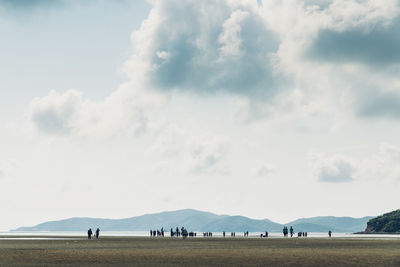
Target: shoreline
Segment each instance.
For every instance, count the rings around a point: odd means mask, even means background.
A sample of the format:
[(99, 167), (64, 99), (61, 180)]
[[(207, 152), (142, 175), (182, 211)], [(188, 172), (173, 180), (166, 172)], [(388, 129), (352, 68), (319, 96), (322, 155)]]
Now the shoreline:
[(369, 232), (361, 231), (363, 232), (358, 232), (352, 233), (356, 235), (362, 234), (369, 235), (400, 235), (400, 232)]

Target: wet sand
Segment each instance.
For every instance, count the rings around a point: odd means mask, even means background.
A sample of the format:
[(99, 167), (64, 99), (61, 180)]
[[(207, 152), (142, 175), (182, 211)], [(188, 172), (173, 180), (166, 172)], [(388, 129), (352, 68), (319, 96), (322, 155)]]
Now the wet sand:
[(26, 239), (27, 237), (20, 237), (23, 239), (8, 239), (0, 238), (0, 266), (159, 266), (263, 266), (267, 265), (280, 266), (400, 266), (400, 239), (392, 239), (322, 238), (188, 238), (184, 240), (180, 238), (120, 237), (102, 237), (98, 240), (88, 240), (81, 237), (61, 237), (50, 239)]

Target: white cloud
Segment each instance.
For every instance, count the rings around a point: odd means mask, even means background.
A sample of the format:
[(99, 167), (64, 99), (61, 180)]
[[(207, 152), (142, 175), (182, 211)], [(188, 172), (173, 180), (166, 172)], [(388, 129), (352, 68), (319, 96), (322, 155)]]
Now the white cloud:
[(84, 104), (82, 98), (82, 93), (72, 89), (62, 94), (52, 91), (46, 96), (41, 98), (37, 98), (32, 101), (29, 108), (29, 117), (38, 128), (40, 130), (46, 133), (55, 134), (68, 134), (78, 125), (75, 125)]
[(354, 180), (354, 174), (355, 170), (354, 163), (348, 158), (342, 155), (335, 155), (328, 157), (313, 155), (312, 158), (314, 166), (314, 171), (316, 175), (318, 180), (321, 182), (336, 183), (349, 182)]
[(141, 28), (132, 33), (132, 41), (134, 48), (134, 53), (131, 59), (126, 63), (126, 72), (136, 80), (139, 76), (148, 81), (151, 86), (159, 90), (169, 90), (190, 91), (202, 94), (213, 93), (220, 91), (248, 95), (256, 92), (267, 95), (273, 95), (276, 90), (278, 76), (274, 69), (273, 54), (277, 51), (278, 45), (277, 37), (263, 22), (257, 11), (257, 5), (250, 1), (173, 1), (153, 1), (154, 6), (148, 18), (143, 23)]
[[(397, 0), (376, 1), (336, 0), (332, 1), (264, 1), (260, 9), (260, 13), (266, 24), (277, 32), (280, 37), (280, 41), (275, 67), (293, 79), (292, 89), (300, 90), (306, 101), (314, 106), (311, 110), (302, 105), (291, 105), (291, 109), (295, 113), (306, 111), (335, 114), (342, 113), (337, 117), (341, 120), (352, 115), (368, 117), (376, 117), (399, 118), (398, 111), (395, 107), (398, 102), (398, 86), (393, 88), (395, 92), (390, 95), (397, 97), (388, 102), (385, 91), (389, 90), (397, 83), (399, 71), (400, 57), (398, 51), (399, 37), (400, 6)], [(372, 94), (379, 97), (369, 97), (368, 102), (364, 99)]]
[[(333, 36), (355, 31), (362, 38), (377, 32), (383, 36), (392, 36), (398, 27), (394, 22), (400, 11), (396, 0), (376, 1), (348, 1), (336, 0), (328, 5), (326, 1), (263, 1), (262, 5), (257, 5), (256, 1), (172, 1), (152, 1), (153, 9), (140, 28), (132, 33), (133, 54), (126, 64), (125, 69), (131, 80), (102, 101), (87, 100), (77, 89), (62, 93), (50, 92), (48, 96), (33, 100), (30, 106), (30, 118), (41, 131), (50, 134), (71, 134), (87, 135), (105, 132), (109, 135), (127, 130), (137, 134), (144, 132), (155, 122), (150, 116), (157, 108), (164, 107), (170, 90), (188, 91), (203, 95), (222, 91), (240, 95), (241, 108), (240, 115), (244, 121), (261, 118), (285, 115), (304, 116), (316, 113), (337, 114), (335, 119), (349, 118), (350, 112), (360, 116), (398, 118), (400, 113), (397, 108), (399, 87), (388, 94), (382, 91), (389, 79), (393, 85), (399, 72), (395, 69), (392, 75), (374, 73), (363, 65), (368, 63), (362, 61), (353, 63), (336, 61), (345, 50), (338, 45), (329, 51), (318, 49), (319, 42), (324, 43), (324, 32), (330, 31), (332, 38), (343, 38)], [(366, 45), (364, 54), (379, 57), (386, 49)], [(369, 84), (369, 94), (381, 97), (366, 99), (364, 88)], [(334, 60), (315, 60), (324, 56), (329, 52)], [(375, 76), (373, 83), (364, 80), (364, 76)], [(343, 56), (350, 60), (357, 54), (352, 52)], [(348, 42), (347, 47), (351, 50), (352, 44)], [(162, 104), (148, 104), (153, 101)]]
[(213, 136), (204, 136), (192, 140), (190, 146), (190, 162), (189, 164), (191, 172), (195, 174), (208, 174), (229, 175), (230, 171), (228, 167), (226, 162), (228, 155), (228, 149), (229, 147), (227, 141), (217, 137)]
[(220, 35), (218, 39), (219, 43), (223, 45), (220, 48), (222, 55), (220, 56), (240, 56), (242, 49), (242, 42), (241, 35), (242, 29), (241, 25), (242, 21), (248, 17), (250, 13), (238, 10), (233, 12), (230, 16), (230, 18), (225, 21), (223, 25), (223, 31)]
[(96, 101), (84, 98), (82, 93), (76, 90), (69, 90), (63, 93), (51, 92), (46, 96), (34, 99), (30, 104), (29, 109), (29, 117), (35, 126), (41, 131), (47, 134), (59, 134), (95, 138), (107, 138), (116, 134), (127, 133), (138, 135), (153, 127), (155, 122), (150, 121), (150, 114), (166, 103), (167, 95), (157, 93), (150, 90), (144, 90), (130, 83), (125, 83), (112, 94), (104, 100)]
[(3, 178), (7, 177), (11, 171), (15, 168), (16, 164), (14, 161), (0, 161), (0, 179)]
[(211, 133), (204, 133), (196, 127), (183, 128), (173, 124), (162, 129), (158, 133), (153, 143), (147, 151), (151, 157), (161, 159), (161, 165), (156, 163), (158, 169), (162, 169), (164, 171), (169, 168), (183, 175), (191, 174), (198, 175), (228, 175), (230, 172), (228, 161), (229, 154), (228, 153), (231, 145), (228, 139)]
[(259, 177), (268, 177), (275, 173), (276, 172), (275, 168), (271, 165), (266, 163), (262, 164), (260, 165), (262, 166), (259, 166), (256, 172), (256, 176)]
[(394, 184), (400, 183), (400, 147), (388, 144), (381, 144), (377, 153), (368, 156), (360, 157), (352, 157), (336, 154), (330, 156), (313, 154), (310, 157), (310, 162), (317, 179), (321, 182), (330, 182), (334, 183), (339, 182), (349, 182), (355, 180), (361, 182), (369, 182), (373, 181), (381, 183), (383, 182), (396, 183)]

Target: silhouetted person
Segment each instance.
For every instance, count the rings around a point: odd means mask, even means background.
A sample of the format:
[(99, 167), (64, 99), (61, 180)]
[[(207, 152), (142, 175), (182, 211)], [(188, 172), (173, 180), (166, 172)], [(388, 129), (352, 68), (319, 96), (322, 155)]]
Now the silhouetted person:
[(97, 228), (95, 234), (97, 240), (99, 238), (99, 234), (100, 230), (101, 229)]
[(91, 239), (93, 233), (91, 228), (89, 228), (88, 233), (88, 239)]
[(332, 231), (330, 229), (328, 232), (329, 237), (331, 237), (332, 233)]
[(285, 238), (288, 234), (288, 229), (285, 225), (283, 229), (283, 231), (282, 229), (284, 236)]
[(290, 235), (292, 238), (294, 231), (292, 225), (290, 228)]
[(225, 231), (223, 231), (223, 237), (225, 237)]

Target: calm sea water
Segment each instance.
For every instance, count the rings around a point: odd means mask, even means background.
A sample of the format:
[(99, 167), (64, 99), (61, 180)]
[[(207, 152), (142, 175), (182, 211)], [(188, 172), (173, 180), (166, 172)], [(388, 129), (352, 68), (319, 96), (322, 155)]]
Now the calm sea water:
[[(0, 232), (0, 240), (5, 238), (10, 239), (53, 239), (57, 237), (57, 239), (61, 238), (68, 239), (74, 237), (78, 237), (87, 238), (87, 232), (80, 232), (66, 231), (64, 232)], [(400, 239), (400, 234), (390, 235), (392, 234), (378, 234), (374, 235), (366, 234), (338, 233), (332, 233), (332, 238), (369, 238), (374, 239), (378, 238), (383, 239)], [(141, 237), (150, 236), (149, 231), (101, 231), (99, 236), (136, 237)], [(307, 238), (321, 238), (328, 237), (328, 233), (313, 232), (309, 232)], [(284, 238), (282, 233), (269, 233), (269, 238)], [(261, 232), (249, 232), (249, 238), (260, 238)], [(222, 232), (213, 232), (213, 238), (222, 238)], [(244, 237), (242, 232), (236, 232), (236, 238)], [(202, 232), (197, 232), (197, 238), (204, 238)], [(165, 236), (169, 238), (169, 232), (165, 232)], [(226, 232), (226, 237), (230, 237), (230, 232)], [(297, 235), (293, 236), (297, 238)]]

